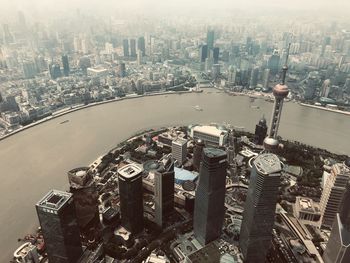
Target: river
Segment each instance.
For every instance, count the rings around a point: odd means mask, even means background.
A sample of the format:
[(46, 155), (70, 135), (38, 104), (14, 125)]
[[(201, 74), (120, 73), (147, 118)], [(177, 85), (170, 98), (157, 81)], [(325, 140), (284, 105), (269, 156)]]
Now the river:
[[(66, 172), (75, 167), (87, 165), (122, 141), (141, 130), (163, 126), (213, 122), (220, 123), (226, 122), (236, 126), (242, 126), (249, 131), (253, 131), (256, 124), (263, 114), (269, 120), (273, 104), (260, 99), (251, 102), (248, 97), (240, 96), (231, 96), (213, 91), (201, 93), (164, 95), (131, 99), (87, 108), (43, 123), (0, 141), (0, 155), (1, 179), (0, 190), (2, 197), (0, 201), (0, 262), (8, 262), (14, 250), (18, 246), (17, 239), (32, 231), (38, 224), (35, 209), (36, 202), (52, 188), (65, 190), (68, 183)], [(350, 117), (345, 115), (301, 106), (295, 103), (287, 102), (284, 108), (280, 125), (279, 134), (284, 138), (296, 140), (332, 151), (337, 153), (350, 154)], [(193, 105), (199, 105), (204, 111), (195, 111)], [(259, 105), (260, 109), (252, 108), (251, 105)], [(59, 123), (65, 120), (70, 120), (63, 124)]]

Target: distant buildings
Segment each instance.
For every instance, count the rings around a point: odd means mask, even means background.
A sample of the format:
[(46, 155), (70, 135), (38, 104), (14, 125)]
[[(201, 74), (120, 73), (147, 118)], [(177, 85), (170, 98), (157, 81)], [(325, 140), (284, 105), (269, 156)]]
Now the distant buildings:
[(124, 57), (129, 57), (129, 43), (128, 39), (124, 39), (123, 42), (123, 51)]
[(164, 224), (164, 220), (173, 212), (174, 208), (174, 163), (169, 160), (163, 171), (159, 171), (155, 172), (155, 216), (156, 222), (161, 228)]
[(254, 160), (250, 180), (248, 191), (244, 207), (243, 218), (240, 235), (239, 243), (245, 262), (264, 262), (269, 248), (272, 237), (272, 230), (274, 223), (276, 204), (277, 202), (278, 188), (280, 184), (281, 164), (277, 156), (272, 154), (261, 154)]
[(141, 168), (135, 165), (131, 164), (123, 167), (118, 170), (118, 179), (120, 200), (121, 222), (122, 226), (133, 234), (136, 234), (142, 231), (144, 226), (143, 219), (143, 198), (142, 179)]
[(64, 76), (69, 76), (70, 70), (68, 56), (66, 55), (62, 55), (62, 59), (63, 71)]
[(137, 42), (138, 50), (140, 50), (143, 57), (144, 56), (146, 55), (145, 39), (142, 35), (141, 37), (139, 37)]
[(204, 142), (202, 140), (198, 139), (195, 143), (193, 157), (193, 166), (195, 171), (199, 171), (201, 161), (202, 157), (202, 153), (205, 146)]
[(332, 166), (331, 172), (327, 179), (325, 186), (323, 190), (320, 202), (321, 218), (321, 227), (327, 228), (331, 229), (332, 226), (337, 213), (339, 212), (339, 208), (345, 192), (346, 190), (346, 186), (349, 181), (350, 177), (350, 168), (345, 164), (339, 163)]
[(221, 234), (225, 212), (224, 201), (225, 203), (225, 198), (227, 167), (227, 156), (225, 151), (215, 148), (204, 148), (202, 157), (202, 161), (200, 169), (199, 182), (196, 192), (193, 225), (194, 233), (197, 240), (203, 245), (205, 245), (218, 238)]
[(207, 33), (207, 40), (208, 50), (212, 50), (214, 46), (214, 30), (208, 30)]
[(76, 263), (83, 253), (81, 243), (79, 229), (76, 217), (75, 208), (72, 196), (72, 194), (56, 190), (52, 190), (42, 198), (36, 205), (37, 213), (42, 231), (44, 236), (46, 249), (50, 263)]

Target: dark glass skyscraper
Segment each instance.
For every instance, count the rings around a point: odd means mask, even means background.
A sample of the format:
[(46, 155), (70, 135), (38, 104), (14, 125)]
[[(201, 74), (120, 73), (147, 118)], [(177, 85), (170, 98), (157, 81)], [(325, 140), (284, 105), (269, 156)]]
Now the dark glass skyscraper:
[(145, 56), (145, 49), (146, 51), (145, 44), (145, 39), (143, 36), (138, 38), (138, 44), (137, 42), (138, 47), (138, 51), (139, 49), (142, 53), (142, 56)]
[(207, 45), (204, 45), (200, 46), (200, 62), (205, 62), (205, 61), (208, 56), (208, 47)]
[(272, 236), (272, 230), (274, 223), (275, 212), (277, 199), (278, 189), (280, 182), (281, 165), (280, 161), (276, 155), (267, 153), (258, 156), (254, 161), (250, 178), (250, 182), (244, 208), (243, 219), (241, 227), (239, 244), (245, 261), (250, 263), (265, 262), (266, 255), (269, 248)]
[(123, 51), (124, 57), (128, 57), (129, 55), (129, 43), (128, 39), (124, 39), (123, 42)]
[(199, 182), (196, 192), (195, 203), (193, 228), (196, 239), (203, 245), (205, 245), (219, 237), (221, 233), (225, 211), (225, 205), (224, 207), (225, 198), (227, 167), (227, 155), (225, 151), (214, 148), (203, 148), (202, 160), (200, 169)]
[(44, 237), (46, 249), (50, 263), (76, 263), (82, 254), (82, 250), (79, 229), (76, 217), (72, 194), (56, 190), (52, 190), (42, 198), (36, 205), (37, 214)]
[(131, 57), (135, 57), (137, 56), (136, 47), (136, 40), (134, 39), (130, 39), (130, 55)]
[(267, 135), (267, 132), (268, 128), (266, 123), (266, 119), (263, 117), (256, 126), (255, 131), (255, 143), (259, 145), (262, 145)]
[(69, 62), (68, 57), (67, 55), (63, 55), (62, 58), (63, 72), (65, 76), (68, 76), (70, 72)]
[(208, 48), (209, 50), (213, 49), (214, 45), (214, 31), (212, 30), (208, 30), (207, 33), (207, 42)]
[(166, 217), (172, 213), (174, 209), (174, 164), (170, 159), (166, 165), (164, 170), (155, 173), (155, 216), (157, 224), (161, 227), (164, 225), (164, 221)]
[(219, 47), (215, 47), (214, 49), (213, 47), (213, 56), (214, 64), (218, 64), (219, 62), (219, 54), (220, 50)]
[(143, 199), (142, 178), (141, 169), (134, 165), (130, 164), (125, 166), (118, 170), (118, 179), (120, 200), (121, 222), (123, 227), (129, 231), (134, 234), (138, 233), (142, 231), (144, 226), (143, 217)]

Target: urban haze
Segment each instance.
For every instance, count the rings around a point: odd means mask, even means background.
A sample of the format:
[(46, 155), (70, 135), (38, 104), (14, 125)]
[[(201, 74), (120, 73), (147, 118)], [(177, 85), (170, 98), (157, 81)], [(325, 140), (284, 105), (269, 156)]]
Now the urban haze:
[(218, 263), (222, 262), (235, 263), (349, 263), (350, 257), (350, 2), (345, 0), (265, 0), (240, 1), (236, 0), (131, 0), (127, 1), (87, 0), (0, 0), (0, 237), (0, 262), (23, 263)]

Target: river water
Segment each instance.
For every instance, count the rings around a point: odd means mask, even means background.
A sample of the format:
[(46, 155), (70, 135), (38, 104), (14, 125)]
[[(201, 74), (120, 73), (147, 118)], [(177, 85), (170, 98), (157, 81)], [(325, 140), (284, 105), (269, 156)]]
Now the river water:
[[(52, 188), (64, 190), (68, 187), (67, 171), (75, 167), (88, 165), (101, 155), (135, 133), (145, 129), (173, 125), (179, 125), (195, 123), (226, 122), (253, 132), (256, 123), (264, 113), (269, 122), (273, 104), (260, 99), (251, 102), (248, 97), (232, 96), (214, 91), (204, 93), (163, 95), (125, 100), (92, 107), (54, 119), (19, 133), (0, 142), (0, 175), (1, 179), (0, 188), (0, 262), (8, 262), (14, 249), (18, 247), (17, 238), (22, 237), (38, 225), (35, 209), (36, 202)], [(297, 140), (312, 145), (327, 149), (337, 153), (350, 154), (350, 116), (301, 106), (291, 102), (287, 102), (283, 110), (279, 133), (283, 138)], [(195, 111), (193, 105), (199, 105), (204, 111)], [(252, 105), (259, 106), (259, 109), (250, 107)], [(66, 123), (59, 124), (65, 120), (70, 120)]]

